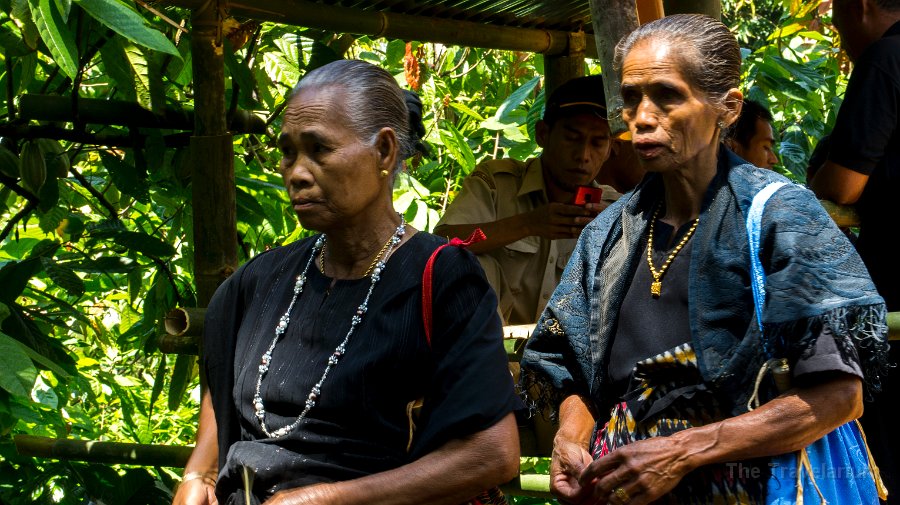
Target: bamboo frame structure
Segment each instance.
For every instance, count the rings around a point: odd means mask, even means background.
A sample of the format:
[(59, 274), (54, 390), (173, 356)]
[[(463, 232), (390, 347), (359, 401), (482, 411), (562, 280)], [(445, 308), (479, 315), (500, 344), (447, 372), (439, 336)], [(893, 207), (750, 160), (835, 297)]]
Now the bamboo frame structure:
[[(195, 125), (194, 111), (188, 108), (180, 110), (166, 108), (159, 115), (133, 102), (117, 100), (78, 98), (77, 109), (73, 110), (71, 97), (55, 95), (25, 94), (20, 97), (19, 106), (19, 117), (28, 120), (71, 122), (77, 121), (84, 123), (180, 130), (193, 130)], [(233, 112), (227, 128), (234, 133), (266, 133), (266, 120), (246, 110), (238, 109)]]

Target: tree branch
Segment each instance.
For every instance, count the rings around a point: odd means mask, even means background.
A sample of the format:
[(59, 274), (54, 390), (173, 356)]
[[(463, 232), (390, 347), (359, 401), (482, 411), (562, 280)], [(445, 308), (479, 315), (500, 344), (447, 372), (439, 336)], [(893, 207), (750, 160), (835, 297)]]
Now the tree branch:
[(97, 189), (93, 187), (87, 179), (72, 166), (69, 170), (75, 178), (77, 180), (87, 189), (90, 194), (96, 198), (99, 202), (109, 213), (111, 218), (115, 220), (119, 220), (118, 212), (115, 208)]
[(39, 197), (36, 195), (18, 185), (17, 180), (2, 173), (0, 173), (0, 181), (14, 192), (36, 206), (40, 201)]
[(0, 234), (0, 242), (1, 244), (14, 229), (18, 222), (24, 218), (38, 206), (37, 202), (29, 201), (23, 209), (22, 209), (9, 221)]
[(15, 112), (16, 112), (14, 100), (15, 94), (13, 83), (13, 60), (10, 58), (5, 58), (6, 71), (7, 75), (7, 110), (9, 122), (13, 122), (15, 118)]

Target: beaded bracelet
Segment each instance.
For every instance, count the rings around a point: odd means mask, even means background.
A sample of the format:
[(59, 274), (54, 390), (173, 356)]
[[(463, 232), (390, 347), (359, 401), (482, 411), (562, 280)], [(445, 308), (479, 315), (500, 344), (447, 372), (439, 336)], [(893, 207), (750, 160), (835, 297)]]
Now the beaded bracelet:
[(189, 472), (184, 475), (181, 480), (181, 485), (189, 481), (199, 479), (203, 481), (204, 483), (215, 487), (216, 483), (217, 476), (217, 472), (202, 472), (192, 471), (194, 472)]

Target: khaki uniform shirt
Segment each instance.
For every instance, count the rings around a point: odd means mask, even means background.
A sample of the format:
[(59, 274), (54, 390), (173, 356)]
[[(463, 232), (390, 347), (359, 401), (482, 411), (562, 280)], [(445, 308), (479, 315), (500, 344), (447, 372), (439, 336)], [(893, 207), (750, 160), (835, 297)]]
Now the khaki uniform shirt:
[[(563, 270), (575, 246), (576, 239), (551, 240), (536, 236), (530, 236), (489, 252), (477, 255), (490, 283), (498, 294), (499, 311), (506, 325), (535, 323), (559, 281)], [(510, 159), (489, 160), (480, 164), (463, 182), (461, 190), (448, 208), (438, 225), (453, 225), (491, 222), (528, 212), (548, 203), (540, 159), (532, 158), (526, 162)], [(614, 201), (621, 195), (609, 186), (600, 186), (603, 190), (602, 200)]]

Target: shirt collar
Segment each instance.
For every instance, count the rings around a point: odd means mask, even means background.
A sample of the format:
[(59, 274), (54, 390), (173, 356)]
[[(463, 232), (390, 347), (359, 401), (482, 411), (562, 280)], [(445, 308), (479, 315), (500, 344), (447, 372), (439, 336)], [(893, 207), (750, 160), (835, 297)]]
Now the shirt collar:
[(546, 190), (540, 158), (536, 157), (529, 160), (526, 164), (521, 186), (517, 194), (518, 197), (537, 191), (542, 192), (546, 199)]

